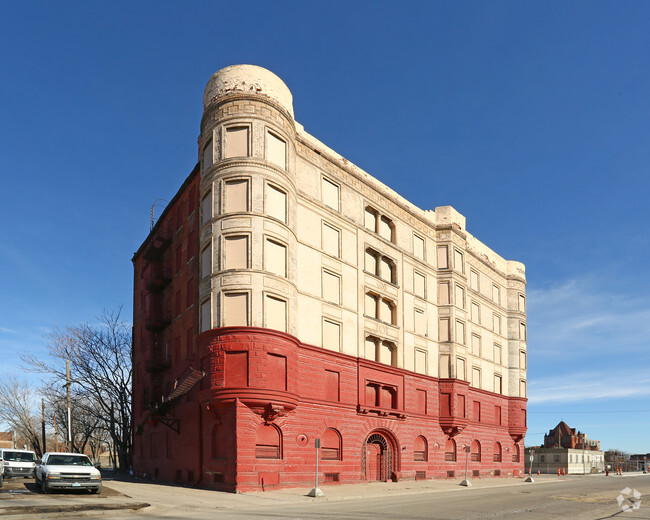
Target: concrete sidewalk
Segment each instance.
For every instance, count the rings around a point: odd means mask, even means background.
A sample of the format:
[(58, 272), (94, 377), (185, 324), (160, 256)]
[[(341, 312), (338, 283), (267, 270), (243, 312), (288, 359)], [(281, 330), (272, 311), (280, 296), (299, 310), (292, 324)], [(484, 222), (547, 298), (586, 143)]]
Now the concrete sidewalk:
[(67, 512), (74, 513), (88, 511), (135, 510), (152, 506), (180, 510), (185, 509), (208, 508), (224, 510), (254, 508), (262, 506), (303, 503), (318, 501), (334, 501), (428, 493), (470, 493), (474, 490), (503, 487), (526, 486), (583, 478), (618, 478), (614, 476), (595, 475), (581, 476), (534, 475), (535, 484), (525, 483), (523, 478), (491, 478), (473, 479), (471, 487), (460, 486), (460, 480), (434, 480), (366, 483), (356, 484), (330, 484), (321, 486), (324, 497), (316, 498), (306, 496), (312, 488), (296, 488), (271, 490), (263, 492), (231, 493), (214, 491), (141, 480), (104, 480), (104, 489), (100, 495), (69, 493), (42, 495), (31, 482), (11, 483), (0, 491), (0, 516), (46, 514)]

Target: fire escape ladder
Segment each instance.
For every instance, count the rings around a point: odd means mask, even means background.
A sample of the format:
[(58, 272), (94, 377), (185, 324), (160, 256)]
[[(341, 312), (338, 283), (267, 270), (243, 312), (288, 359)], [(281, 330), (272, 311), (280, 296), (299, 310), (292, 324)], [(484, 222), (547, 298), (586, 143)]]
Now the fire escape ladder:
[(180, 432), (180, 420), (170, 415), (178, 401), (198, 384), (205, 375), (203, 371), (193, 369), (189, 367), (181, 378), (176, 378), (172, 391), (159, 404), (155, 404), (143, 420), (136, 429), (136, 433), (141, 433), (144, 425), (150, 418), (154, 418), (171, 429), (178, 433)]

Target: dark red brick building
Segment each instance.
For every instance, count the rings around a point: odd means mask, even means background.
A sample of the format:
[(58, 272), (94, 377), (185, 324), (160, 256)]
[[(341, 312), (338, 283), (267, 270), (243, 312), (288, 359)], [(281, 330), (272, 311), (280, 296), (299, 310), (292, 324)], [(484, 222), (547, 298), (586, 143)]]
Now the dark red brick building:
[(324, 483), (436, 478), (464, 478), (466, 456), (471, 477), (523, 474), (523, 440), (526, 430), (526, 352), (525, 277), (523, 264), (502, 259), (465, 230), (465, 219), (450, 207), (421, 211), (305, 132), (294, 119), (291, 93), (279, 78), (259, 66), (231, 66), (216, 73), (206, 87), (199, 151), (200, 160), (134, 256), (134, 471), (158, 479), (233, 491), (282, 486), (313, 486), (316, 463), (315, 439), (320, 439), (319, 480)]

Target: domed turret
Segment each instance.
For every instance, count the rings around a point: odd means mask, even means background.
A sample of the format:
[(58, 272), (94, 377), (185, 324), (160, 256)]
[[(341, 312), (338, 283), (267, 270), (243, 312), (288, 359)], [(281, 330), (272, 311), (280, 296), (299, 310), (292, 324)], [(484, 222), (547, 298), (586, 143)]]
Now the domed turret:
[(271, 71), (261, 67), (253, 65), (240, 64), (226, 67), (213, 74), (209, 80), (204, 91), (203, 102), (204, 111), (213, 103), (228, 95), (237, 94), (252, 94), (256, 96), (269, 98), (281, 105), (293, 117), (292, 94), (283, 81)]

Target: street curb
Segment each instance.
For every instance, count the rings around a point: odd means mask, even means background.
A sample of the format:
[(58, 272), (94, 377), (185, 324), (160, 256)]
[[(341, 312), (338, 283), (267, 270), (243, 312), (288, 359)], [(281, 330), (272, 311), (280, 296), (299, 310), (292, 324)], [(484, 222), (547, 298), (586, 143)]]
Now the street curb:
[(0, 516), (6, 516), (13, 515), (34, 514), (66, 513), (67, 512), (74, 513), (88, 511), (134, 510), (138, 510), (146, 507), (150, 507), (150, 503), (138, 502), (132, 503), (110, 504), (79, 504), (67, 506), (66, 505), (30, 506), (0, 508)]

